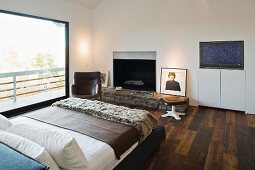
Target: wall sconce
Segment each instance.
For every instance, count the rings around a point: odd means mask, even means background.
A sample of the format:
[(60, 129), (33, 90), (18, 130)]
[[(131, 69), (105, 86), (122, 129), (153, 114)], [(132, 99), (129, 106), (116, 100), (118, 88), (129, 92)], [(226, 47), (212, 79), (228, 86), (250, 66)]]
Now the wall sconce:
[(84, 41), (80, 41), (79, 46), (79, 51), (80, 55), (84, 57), (88, 52), (88, 44)]

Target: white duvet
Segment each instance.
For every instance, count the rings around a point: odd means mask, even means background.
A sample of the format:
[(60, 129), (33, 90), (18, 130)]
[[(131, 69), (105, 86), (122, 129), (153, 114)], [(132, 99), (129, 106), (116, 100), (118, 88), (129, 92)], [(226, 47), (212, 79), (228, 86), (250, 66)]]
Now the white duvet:
[(51, 125), (34, 120), (29, 118), (23, 117), (17, 117), (11, 120), (12, 124), (26, 123), (34, 125), (41, 125), (45, 126), (62, 131), (69, 134), (75, 138), (77, 142), (85, 156), (88, 162), (88, 167), (82, 170), (108, 170), (112, 169), (124, 158), (138, 145), (137, 143), (132, 146), (127, 152), (122, 155), (120, 160), (116, 159), (113, 149), (107, 144), (91, 137), (72, 131), (61, 128)]

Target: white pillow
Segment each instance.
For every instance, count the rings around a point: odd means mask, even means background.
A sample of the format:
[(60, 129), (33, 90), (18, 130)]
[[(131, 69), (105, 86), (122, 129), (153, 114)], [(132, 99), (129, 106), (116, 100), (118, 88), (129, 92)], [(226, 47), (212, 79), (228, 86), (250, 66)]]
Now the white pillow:
[(11, 126), (12, 126), (12, 125), (11, 121), (4, 116), (0, 114), (0, 130), (5, 130)]
[(88, 164), (87, 160), (76, 141), (73, 137), (65, 133), (53, 129), (42, 127), (44, 126), (36, 126), (28, 124), (16, 124), (18, 125), (14, 125), (8, 129), (6, 130), (8, 131), (24, 137), (45, 147), (46, 149), (54, 159), (61, 169), (62, 168), (68, 170), (76, 170), (85, 169), (88, 165)]
[(59, 170), (59, 168), (53, 159), (50, 155), (46, 150), (46, 149), (38, 144), (31, 141), (15, 134), (10, 133), (5, 131), (0, 130), (0, 141), (19, 151), (24, 154), (32, 158), (49, 167), (50, 167), (51, 170)]

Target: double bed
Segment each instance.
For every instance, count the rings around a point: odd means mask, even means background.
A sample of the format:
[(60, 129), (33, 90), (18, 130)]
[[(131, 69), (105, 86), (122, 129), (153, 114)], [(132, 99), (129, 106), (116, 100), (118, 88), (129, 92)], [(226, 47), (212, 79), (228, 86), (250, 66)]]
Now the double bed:
[[(155, 126), (145, 139), (141, 140), (138, 139), (134, 142), (129, 142), (129, 146), (120, 155), (116, 155), (116, 151), (110, 145), (94, 136), (89, 134), (84, 134), (83, 132), (88, 130), (81, 131), (77, 127), (75, 120), (79, 119), (83, 119), (84, 114), (75, 110), (71, 110), (55, 106), (53, 107), (49, 107), (34, 111), (30, 113), (14, 118), (10, 121), (15, 125), (20, 124), (29, 124), (33, 126), (40, 126), (65, 133), (75, 138), (81, 150), (85, 156), (88, 163), (87, 170), (99, 170), (122, 169), (140, 169), (149, 157), (165, 138), (165, 132), (164, 127)], [(93, 121), (92, 131), (93, 131), (93, 127), (102, 126), (101, 121), (109, 121), (107, 120), (102, 120), (100, 117), (98, 121)], [(128, 145), (124, 141), (130, 140), (127, 135), (122, 135), (122, 139), (124, 136), (124, 140), (120, 140), (122, 145)], [(92, 117), (93, 120), (96, 117), (92, 115), (86, 115), (84, 119), (87, 117)], [(111, 131), (112, 125), (110, 125), (110, 128), (106, 129)], [(81, 120), (82, 124), (86, 124), (86, 121), (82, 121)], [(85, 128), (89, 129), (90, 125), (88, 126), (85, 125)], [(72, 117), (76, 117), (76, 119), (70, 118)], [(99, 125), (95, 123), (99, 121)], [(76, 115), (81, 115), (77, 117)], [(71, 123), (73, 125), (70, 127)], [(74, 115), (76, 116), (69, 116)]]

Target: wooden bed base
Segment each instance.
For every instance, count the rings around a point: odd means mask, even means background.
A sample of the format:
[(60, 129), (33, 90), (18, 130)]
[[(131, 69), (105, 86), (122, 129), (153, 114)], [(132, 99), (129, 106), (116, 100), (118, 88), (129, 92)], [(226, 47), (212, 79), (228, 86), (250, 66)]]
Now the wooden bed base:
[(159, 146), (164, 139), (166, 138), (165, 129), (164, 127), (156, 127), (146, 139), (139, 145), (125, 158), (113, 169), (116, 170), (130, 170), (130, 169), (134, 170), (138, 170), (142, 168), (142, 167), (146, 162), (152, 154)]

